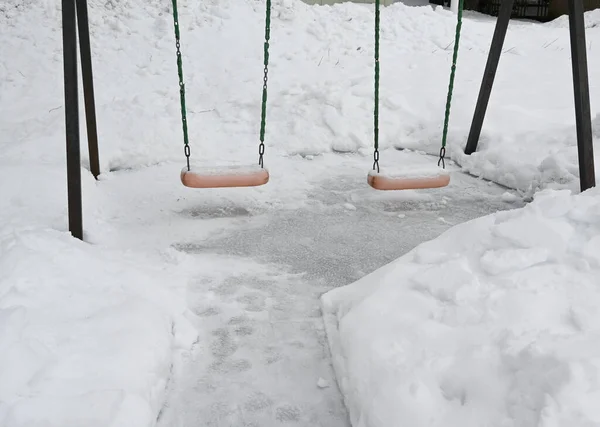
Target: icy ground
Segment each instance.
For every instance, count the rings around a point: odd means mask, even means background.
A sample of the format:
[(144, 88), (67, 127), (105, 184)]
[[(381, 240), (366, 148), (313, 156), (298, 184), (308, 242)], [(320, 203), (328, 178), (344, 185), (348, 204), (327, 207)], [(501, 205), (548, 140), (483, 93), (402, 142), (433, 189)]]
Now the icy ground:
[[(500, 210), (521, 206), (522, 202), (499, 187), (458, 172), (452, 174), (452, 187), (418, 193), (386, 194), (373, 192), (365, 183), (366, 177), (355, 158), (349, 157), (352, 168), (335, 170), (330, 177), (320, 177), (319, 190), (309, 193), (305, 206), (299, 209), (263, 208), (254, 213), (241, 203), (229, 203), (222, 208), (205, 204), (185, 211), (190, 220), (189, 233), (184, 240), (175, 243), (176, 248), (194, 256), (199, 266), (214, 265), (210, 271), (198, 269), (197, 280), (190, 283), (188, 300), (198, 316), (197, 327), (206, 335), (200, 337), (183, 370), (174, 380), (169, 400), (161, 415), (159, 427), (184, 426), (259, 426), (266, 427), (284, 425), (338, 427), (350, 424), (334, 377), (318, 297), (328, 290), (351, 283), (405, 253), (421, 242), (435, 237), (455, 224)], [(195, 236), (194, 229), (199, 224), (226, 217), (212, 237)], [(310, 163), (303, 160), (301, 168), (310, 168)]]

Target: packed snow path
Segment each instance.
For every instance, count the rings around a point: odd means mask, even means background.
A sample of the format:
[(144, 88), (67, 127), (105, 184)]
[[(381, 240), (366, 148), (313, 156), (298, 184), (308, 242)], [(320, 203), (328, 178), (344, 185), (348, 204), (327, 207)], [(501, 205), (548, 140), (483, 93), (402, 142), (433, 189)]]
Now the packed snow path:
[(322, 191), (310, 195), (305, 207), (298, 210), (274, 209), (255, 215), (240, 204), (225, 204), (222, 210), (206, 207), (185, 211), (197, 221), (214, 221), (216, 217), (229, 217), (231, 222), (212, 238), (195, 241), (188, 235), (185, 242), (175, 244), (175, 248), (198, 257), (199, 264), (212, 266), (212, 271), (198, 271), (198, 280), (192, 280), (189, 291), (189, 301), (198, 317), (198, 329), (204, 331), (181, 374), (176, 375), (171, 386), (169, 401), (161, 414), (159, 426), (266, 427), (283, 425), (340, 427), (349, 425), (345, 408), (334, 378), (318, 298), (329, 289), (348, 284), (405, 253), (421, 242), (436, 237), (452, 225), (496, 211), (521, 206), (521, 202), (506, 196), (504, 189), (456, 172), (451, 187), (407, 196), (378, 193), (365, 186), (363, 176), (336, 176), (320, 183)]

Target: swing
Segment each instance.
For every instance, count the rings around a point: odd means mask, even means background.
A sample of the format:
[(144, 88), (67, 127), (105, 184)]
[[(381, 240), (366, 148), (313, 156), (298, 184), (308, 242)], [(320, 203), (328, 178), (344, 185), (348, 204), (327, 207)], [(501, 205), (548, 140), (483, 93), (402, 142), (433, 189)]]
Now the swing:
[(368, 177), (368, 184), (375, 189), (380, 190), (395, 190), (418, 189), (425, 189), (445, 187), (449, 184), (450, 176), (443, 170), (440, 171), (439, 168), (429, 168), (416, 169), (410, 168), (397, 173), (391, 173), (381, 174), (374, 170), (369, 172)]
[(264, 165), (266, 114), (269, 48), (271, 0), (266, 0), (266, 10), (264, 56), (264, 72), (262, 96), (259, 154), (258, 164), (225, 166), (195, 167), (190, 167), (190, 160), (191, 152), (189, 144), (185, 100), (185, 88), (183, 76), (182, 56), (180, 48), (180, 34), (177, 4), (177, 0), (172, 0), (177, 59), (180, 93), (182, 126), (184, 139), (184, 153), (186, 157), (187, 164), (181, 171), (180, 178), (183, 185), (190, 188), (211, 188), (260, 186), (266, 184), (269, 180), (269, 172)]
[(405, 168), (398, 172), (391, 172), (381, 173), (379, 165), (379, 77), (380, 72), (379, 49), (380, 21), (380, 0), (375, 0), (375, 80), (374, 133), (374, 158), (373, 169), (368, 173), (367, 181), (370, 186), (377, 190), (393, 190), (426, 189), (438, 188), (447, 186), (450, 181), (450, 175), (445, 169), (445, 159), (447, 132), (458, 50), (463, 6), (463, 0), (459, 0), (459, 6), (452, 66), (446, 106), (442, 143), (437, 166), (424, 167), (420, 166)]

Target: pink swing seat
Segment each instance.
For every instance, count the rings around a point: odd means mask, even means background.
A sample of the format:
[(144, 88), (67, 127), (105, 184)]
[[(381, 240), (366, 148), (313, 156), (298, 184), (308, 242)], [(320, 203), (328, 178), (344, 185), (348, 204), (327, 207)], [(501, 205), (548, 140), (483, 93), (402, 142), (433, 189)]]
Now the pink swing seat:
[(398, 190), (421, 189), (427, 189), (444, 187), (448, 185), (450, 181), (450, 176), (448, 172), (438, 167), (420, 167), (404, 169), (400, 172), (390, 173), (381, 173), (374, 170), (369, 172), (367, 182), (373, 188), (379, 190)]
[(236, 165), (232, 166), (193, 167), (188, 170), (186, 166), (181, 172), (181, 180), (184, 186), (192, 188), (215, 188), (260, 186), (266, 184), (269, 180), (269, 174), (268, 170), (257, 165)]

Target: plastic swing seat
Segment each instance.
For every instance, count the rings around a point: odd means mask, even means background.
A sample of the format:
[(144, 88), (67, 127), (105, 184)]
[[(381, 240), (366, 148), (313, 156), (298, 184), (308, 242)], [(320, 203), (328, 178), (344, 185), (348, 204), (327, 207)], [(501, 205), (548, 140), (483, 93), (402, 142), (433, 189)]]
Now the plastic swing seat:
[(375, 189), (380, 190), (398, 190), (421, 189), (427, 189), (444, 187), (448, 185), (450, 181), (450, 176), (445, 170), (438, 167), (422, 167), (418, 168), (409, 168), (401, 171), (392, 173), (379, 173), (375, 170), (371, 170), (368, 175), (368, 184)]
[(212, 188), (235, 187), (248, 187), (264, 185), (269, 181), (269, 174), (267, 169), (263, 168), (259, 165), (236, 165), (234, 166), (193, 167), (189, 170), (185, 166), (181, 172), (181, 180), (184, 186), (192, 188)]
[(179, 16), (178, 15), (177, 0), (172, 0), (172, 6), (177, 58), (177, 66), (179, 85), (183, 139), (187, 161), (186, 166), (181, 170), (180, 178), (183, 185), (190, 188), (252, 187), (267, 184), (269, 180), (269, 171), (263, 167), (263, 157), (265, 149), (264, 142), (266, 121), (267, 99), (268, 66), (269, 54), (270, 26), (271, 1), (266, 1), (266, 9), (264, 55), (264, 60), (261, 68), (264, 72), (264, 76), (261, 80), (262, 96), (260, 131), (259, 163), (254, 165), (219, 166), (205, 167), (190, 167), (190, 151), (188, 131), (188, 123), (186, 115), (185, 89), (181, 48)]

